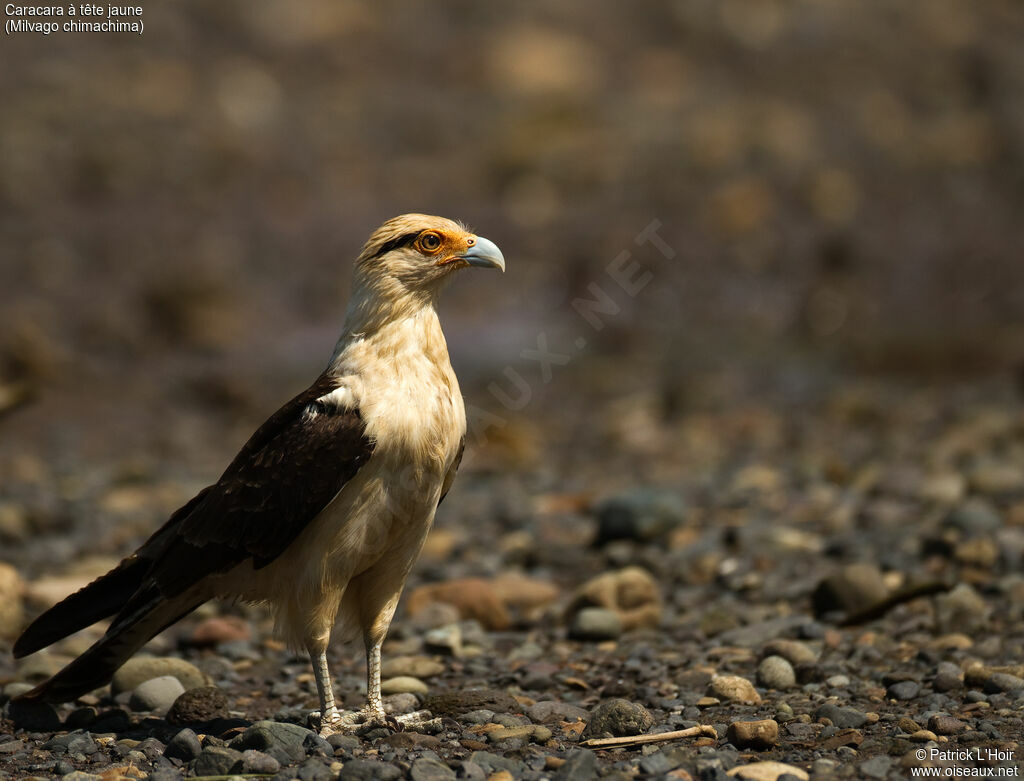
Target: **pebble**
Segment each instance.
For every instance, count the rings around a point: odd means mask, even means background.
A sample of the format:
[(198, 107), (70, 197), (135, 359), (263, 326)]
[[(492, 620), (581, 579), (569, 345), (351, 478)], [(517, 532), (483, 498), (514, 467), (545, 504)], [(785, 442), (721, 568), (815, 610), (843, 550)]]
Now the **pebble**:
[(910, 735), (910, 740), (914, 742), (933, 742), (938, 740), (937, 736), (932, 730), (922, 729), (915, 732)]
[(785, 657), (772, 655), (765, 657), (760, 663), (756, 672), (758, 683), (765, 688), (779, 690), (789, 689), (796, 685), (796, 675), (792, 665)]
[(564, 721), (569, 722), (588, 719), (590, 713), (585, 709), (572, 704), (558, 701), (542, 701), (530, 706), (525, 710), (532, 722), (544, 724)]
[(491, 689), (468, 689), (466, 690), (456, 690), (436, 695), (428, 696), (424, 701), (424, 707), (438, 716), (456, 717), (467, 712), (483, 709), (491, 710), (496, 713), (516, 713), (522, 710), (517, 701), (505, 691)]
[(921, 688), (920, 684), (915, 681), (910, 680), (906, 680), (891, 684), (887, 687), (886, 694), (890, 699), (903, 701), (915, 699), (920, 692)]
[(806, 643), (795, 640), (783, 639), (777, 639), (771, 641), (764, 646), (763, 652), (764, 656), (780, 656), (794, 665), (803, 664), (814, 664), (818, 658), (818, 654)]
[(381, 690), (382, 694), (386, 695), (406, 693), (419, 694), (425, 694), (429, 691), (427, 685), (422, 681), (417, 678), (410, 676), (398, 676), (386, 679), (381, 682)]
[(740, 676), (730, 675), (714, 675), (711, 680), (708, 687), (708, 694), (715, 697), (725, 700), (750, 704), (759, 704), (762, 700), (750, 681)]
[(183, 685), (177, 678), (171, 675), (164, 675), (144, 681), (134, 688), (128, 705), (133, 711), (140, 712), (152, 711), (162, 715), (168, 711), (179, 696), (185, 692)]
[(382, 677), (390, 678), (407, 676), (420, 679), (427, 679), (443, 674), (446, 668), (443, 663), (431, 657), (423, 656), (397, 656), (385, 660), (382, 666)]
[(590, 781), (597, 777), (598, 767), (597, 756), (594, 752), (587, 749), (578, 748), (569, 752), (563, 765), (557, 769), (553, 775), (554, 781)]
[(990, 501), (979, 497), (972, 497), (949, 512), (944, 520), (945, 525), (950, 526), (968, 534), (993, 534), (1002, 527), (1002, 519), (997, 511)]
[(296, 761), (306, 756), (305, 743), (316, 735), (312, 731), (295, 724), (272, 721), (259, 721), (248, 728), (240, 735), (232, 740), (229, 744), (231, 748), (241, 751), (252, 749), (268, 753), (276, 757), (276, 752), (280, 752)]
[(859, 769), (862, 774), (870, 778), (875, 778), (882, 779), (887, 777), (892, 764), (892, 759), (884, 755), (878, 755), (860, 763)]
[(848, 676), (841, 674), (830, 676), (824, 681), (830, 688), (843, 688), (849, 686), (851, 682), (850, 678)]
[(821, 617), (833, 612), (856, 613), (883, 601), (889, 594), (882, 574), (877, 566), (866, 562), (849, 564), (821, 580), (812, 594), (812, 604), (815, 615)]
[(814, 716), (815, 720), (826, 718), (836, 727), (840, 729), (857, 729), (865, 725), (868, 721), (866, 714), (852, 707), (843, 707), (829, 702), (819, 707), (815, 712)]
[(430, 649), (456, 657), (461, 657), (463, 653), (463, 642), (462, 631), (458, 624), (454, 623), (432, 629), (424, 633), (424, 644)]
[(727, 740), (739, 749), (747, 749), (764, 750), (772, 748), (778, 741), (779, 735), (779, 726), (777, 722), (771, 719), (752, 721), (737, 721), (730, 724), (727, 731)]
[(193, 771), (198, 776), (221, 776), (235, 772), (236, 768), (240, 769), (242, 765), (242, 752), (236, 750), (226, 746), (211, 745), (204, 748), (198, 757), (194, 760)]
[(177, 732), (166, 745), (164, 755), (170, 758), (175, 758), (187, 762), (192, 760), (199, 756), (202, 750), (202, 747), (197, 735), (193, 730), (186, 728)]
[(251, 637), (251, 629), (248, 622), (238, 616), (215, 616), (201, 621), (194, 629), (189, 639), (189, 644), (197, 646), (214, 646), (224, 643), (249, 641)]
[(480, 578), (463, 578), (425, 585), (411, 590), (406, 599), (406, 608), (411, 616), (415, 616), (425, 611), (428, 606), (435, 603), (443, 603), (456, 607), (461, 619), (475, 619), (488, 629), (498, 631), (506, 629), (511, 625), (511, 615), (490, 581)]
[(603, 701), (595, 707), (580, 737), (581, 741), (594, 738), (631, 736), (645, 733), (654, 726), (655, 722), (650, 712), (641, 705), (622, 699), (616, 698)]
[(569, 628), (569, 638), (588, 641), (598, 641), (618, 638), (623, 632), (623, 622), (618, 614), (612, 610), (598, 607), (588, 607), (580, 610), (574, 615)]
[(802, 781), (809, 781), (809, 774), (799, 767), (775, 761), (763, 761), (739, 766), (728, 771), (727, 775), (733, 777), (747, 779), (751, 781), (774, 781), (784, 775), (791, 775)]
[(575, 593), (567, 612), (574, 615), (589, 607), (602, 608), (614, 612), (619, 617), (623, 629), (627, 631), (638, 628), (653, 628), (658, 626), (661, 620), (663, 608), (659, 584), (648, 571), (640, 567), (633, 566), (616, 571), (602, 573), (583, 584)]
[(271, 775), (277, 773), (281, 768), (280, 762), (268, 754), (252, 749), (242, 752), (241, 760), (242, 764), (241, 771), (248, 774), (267, 774)]
[(410, 772), (410, 777), (411, 781), (454, 781), (456, 774), (451, 768), (438, 760), (431, 758), (426, 757), (415, 760), (412, 765)]
[(987, 693), (1004, 692), (1014, 692), (1024, 689), (1024, 678), (1019, 677), (1008, 673), (994, 672), (985, 679), (983, 690)]
[(928, 728), (938, 735), (952, 735), (957, 734), (966, 730), (968, 726), (966, 723), (950, 715), (944, 714), (935, 714), (930, 717), (928, 723)]
[(174, 657), (142, 657), (130, 658), (115, 674), (111, 683), (111, 692), (115, 697), (122, 692), (132, 691), (143, 682), (167, 675), (177, 678), (185, 690), (207, 685), (208, 681), (200, 670), (185, 660)]
[(602, 545), (610, 541), (624, 539), (642, 542), (653, 541), (666, 535), (685, 521), (687, 509), (682, 497), (675, 493), (637, 490), (608, 498), (597, 505), (594, 511), (597, 518), (597, 544)]
[(339, 781), (396, 781), (404, 776), (402, 771), (392, 764), (366, 759), (355, 759), (345, 762), (340, 772)]
[(217, 686), (201, 686), (184, 692), (175, 700), (166, 715), (166, 719), (169, 724), (179, 726), (187, 724), (202, 723), (226, 717), (228, 712), (228, 702), (226, 694)]
[(987, 622), (992, 608), (981, 595), (968, 583), (959, 583), (950, 591), (935, 598), (937, 624), (946, 631), (971, 632), (982, 628)]

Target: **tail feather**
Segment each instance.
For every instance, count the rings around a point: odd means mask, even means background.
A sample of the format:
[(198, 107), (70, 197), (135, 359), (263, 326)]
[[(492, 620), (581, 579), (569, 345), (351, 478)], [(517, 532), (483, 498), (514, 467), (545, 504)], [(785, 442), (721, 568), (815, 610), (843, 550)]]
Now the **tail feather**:
[(51, 678), (15, 699), (23, 701), (40, 701), (54, 703), (71, 701), (110, 682), (115, 672), (152, 637), (199, 606), (206, 599), (193, 593), (186, 593), (168, 600), (153, 587), (149, 594), (141, 593), (136, 595), (103, 637)]
[(119, 563), (117, 567), (66, 598), (38, 617), (22, 634), (14, 644), (13, 651), (14, 658), (20, 658), (46, 647), (96, 622), (118, 613), (129, 601), (140, 586), (152, 563), (132, 556)]

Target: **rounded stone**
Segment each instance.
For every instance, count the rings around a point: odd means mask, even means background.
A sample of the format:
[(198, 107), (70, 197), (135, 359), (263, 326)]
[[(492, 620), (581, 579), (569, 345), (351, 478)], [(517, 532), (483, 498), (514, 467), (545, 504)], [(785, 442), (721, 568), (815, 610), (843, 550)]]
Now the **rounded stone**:
[(641, 705), (617, 698), (604, 701), (595, 707), (586, 726), (580, 736), (581, 741), (591, 738), (631, 736), (642, 734), (655, 725), (654, 717)]
[(203, 673), (191, 663), (177, 657), (135, 657), (127, 661), (115, 674), (111, 682), (111, 692), (115, 697), (122, 692), (132, 691), (140, 684), (151, 679), (169, 675), (177, 678), (185, 690), (205, 686), (208, 682)]
[(217, 718), (227, 717), (228, 705), (227, 695), (217, 686), (203, 686), (186, 691), (177, 697), (167, 713), (166, 720), (173, 725), (181, 725), (207, 722)]
[(185, 690), (180, 681), (172, 675), (167, 675), (147, 680), (136, 686), (131, 695), (129, 706), (133, 711), (166, 713), (177, 699)]
[(723, 700), (753, 704), (761, 703), (761, 698), (750, 681), (740, 676), (730, 675), (714, 675), (711, 680), (708, 687), (708, 694)]
[(791, 662), (780, 656), (769, 656), (761, 661), (757, 669), (757, 679), (759, 684), (769, 689), (782, 690), (791, 688), (796, 685), (796, 675)]
[(623, 633), (623, 622), (617, 613), (609, 609), (596, 607), (587, 607), (578, 611), (573, 618), (569, 630), (569, 636), (574, 639), (583, 640), (608, 640), (617, 638)]
[(386, 695), (407, 693), (418, 694), (425, 694), (429, 691), (427, 685), (422, 681), (417, 678), (410, 676), (397, 676), (385, 680), (381, 682), (381, 690), (382, 694)]
[(727, 740), (739, 749), (767, 750), (771, 748), (778, 742), (779, 734), (779, 726), (777, 722), (771, 719), (750, 721), (737, 721), (729, 725), (727, 732)]

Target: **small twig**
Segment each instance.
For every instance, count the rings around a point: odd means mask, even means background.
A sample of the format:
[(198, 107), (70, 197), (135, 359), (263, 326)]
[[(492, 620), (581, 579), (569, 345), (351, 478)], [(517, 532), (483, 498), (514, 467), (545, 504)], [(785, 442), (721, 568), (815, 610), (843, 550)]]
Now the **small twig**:
[(633, 736), (589, 739), (578, 744), (579, 746), (587, 748), (609, 748), (669, 741), (681, 738), (701, 736), (705, 735), (717, 739), (718, 735), (714, 727), (707, 725), (699, 725), (694, 727), (685, 729), (662, 733)]

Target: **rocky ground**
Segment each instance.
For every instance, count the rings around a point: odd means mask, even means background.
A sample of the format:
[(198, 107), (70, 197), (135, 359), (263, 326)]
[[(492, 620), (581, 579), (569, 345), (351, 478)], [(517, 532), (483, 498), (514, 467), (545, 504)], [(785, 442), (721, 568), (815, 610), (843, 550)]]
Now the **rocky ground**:
[[(964, 389), (844, 382), (790, 407), (770, 395), (702, 403), (671, 412), (641, 397), (618, 403), (625, 425), (581, 430), (583, 411), (541, 415), (548, 441), (568, 443), (529, 458), (514, 425), (476, 446), (416, 569), (385, 648), (384, 687), (392, 713), (426, 709), (432, 717), (421, 731), (378, 731), (321, 739), (305, 727), (317, 699), (308, 661), (277, 644), (261, 611), (213, 603), (157, 638), (106, 687), (65, 706), (26, 709), (8, 701), (87, 645), (96, 629), (17, 663), (0, 645), (0, 777), (89, 779), (263, 776), (281, 779), (612, 778), (904, 778), (921, 766), (959, 773), (1018, 773), (1024, 709), (1024, 576), (1024, 409), (1008, 384)], [(0, 628), (9, 640), (34, 613), (104, 569), (144, 533), (127, 519), (157, 517), (196, 487), (189, 482), (121, 466), (54, 465), (24, 457), (5, 462), (10, 481), (0, 511), (6, 564), (0, 567)], [(365, 688), (361, 650), (336, 643), (332, 654), (336, 684), (346, 707), (358, 707)]]

